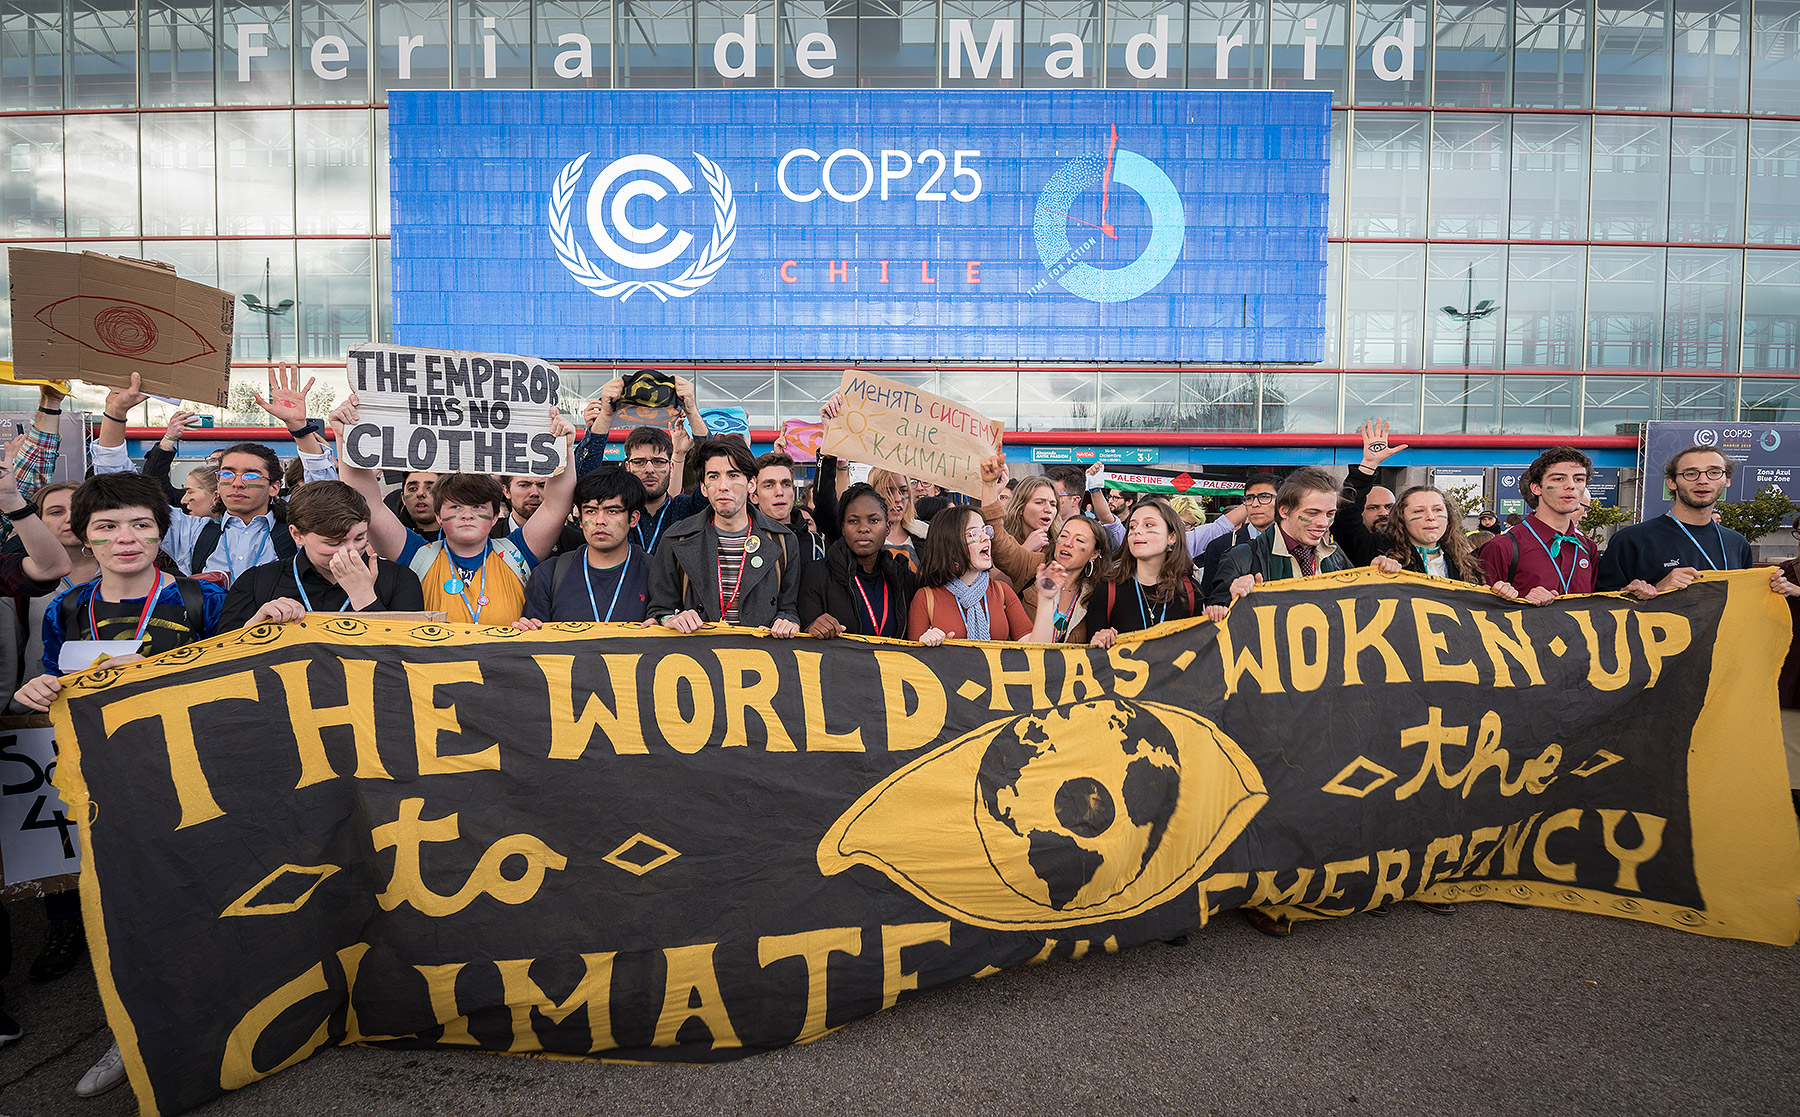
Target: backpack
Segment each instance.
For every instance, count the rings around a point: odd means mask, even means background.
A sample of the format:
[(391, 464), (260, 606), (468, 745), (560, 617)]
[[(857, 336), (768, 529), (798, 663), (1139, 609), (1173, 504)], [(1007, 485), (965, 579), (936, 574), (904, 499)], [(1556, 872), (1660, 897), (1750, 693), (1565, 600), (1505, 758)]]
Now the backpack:
[[(203, 571), (205, 563), (215, 551), (223, 536), (223, 518), (210, 520), (201, 530), (197, 538), (190, 558), (189, 569), (196, 572)], [(281, 561), (290, 561), (295, 557), (296, 547), (291, 534), (285, 530), (286, 525), (283, 517), (277, 514), (269, 536), (276, 558)]]
[[(204, 638), (204, 598), (198, 581), (189, 577), (175, 576), (175, 584), (180, 594), (184, 621), (196, 640)], [(59, 613), (66, 640), (68, 633), (76, 631), (82, 605), (81, 587), (75, 587), (62, 596)], [(93, 594), (89, 593), (85, 599), (91, 604)], [(93, 592), (99, 592), (96, 585)]]

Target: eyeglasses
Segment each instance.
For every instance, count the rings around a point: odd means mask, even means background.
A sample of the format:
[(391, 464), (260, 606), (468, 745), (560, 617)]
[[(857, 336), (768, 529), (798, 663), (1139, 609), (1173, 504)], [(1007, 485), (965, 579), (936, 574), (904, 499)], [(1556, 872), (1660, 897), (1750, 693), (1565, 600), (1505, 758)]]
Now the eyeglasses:
[(264, 480), (266, 476), (263, 472), (255, 470), (248, 470), (240, 472), (229, 469), (220, 469), (215, 472), (219, 482), (230, 483), (237, 480), (241, 480), (246, 483), (253, 483)]
[(992, 525), (983, 525), (965, 532), (965, 541), (971, 544), (975, 544), (987, 539), (991, 539), (995, 533)]
[(1276, 498), (1274, 493), (1259, 493), (1257, 494), (1246, 494), (1242, 501), (1246, 504), (1260, 505), (1273, 503)]
[(1680, 479), (1691, 482), (1699, 480), (1703, 477), (1709, 480), (1719, 480), (1727, 475), (1727, 470), (1717, 467), (1713, 467), (1703, 470), (1696, 468), (1690, 468), (1679, 471), (1677, 475)]
[(626, 459), (625, 464), (627, 468), (660, 470), (669, 468), (673, 462), (670, 458), (655, 457), (649, 458), (635, 457)]

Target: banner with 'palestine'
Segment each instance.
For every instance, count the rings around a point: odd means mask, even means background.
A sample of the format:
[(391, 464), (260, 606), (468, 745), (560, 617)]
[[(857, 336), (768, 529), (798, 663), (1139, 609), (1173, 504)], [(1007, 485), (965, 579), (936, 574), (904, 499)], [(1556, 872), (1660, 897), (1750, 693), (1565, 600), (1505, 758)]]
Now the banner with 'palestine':
[(1362, 912), (1388, 898), (1499, 899), (1649, 921), (1705, 934), (1791, 945), (1800, 931), (1800, 849), (1785, 789), (1774, 680), (1791, 632), (1787, 608), (1759, 570), (1712, 577), (1647, 603), (1593, 595), (1533, 609), (1467, 586), (1364, 571), (1261, 586), (1221, 624), (1183, 621), (1112, 647), (782, 640), (728, 628), (689, 637), (625, 626), (551, 624), (536, 633), (325, 617), (240, 631), (138, 663), (74, 677), (56, 708), (60, 789), (82, 827), (82, 895), (102, 996), (144, 1113), (176, 1113), (296, 1063), (324, 1045), (355, 1042), (680, 1061), (718, 1061), (809, 1039), (927, 989), (1035, 960), (1111, 951), (1180, 934), (1235, 906), (1261, 905), (1306, 919)]

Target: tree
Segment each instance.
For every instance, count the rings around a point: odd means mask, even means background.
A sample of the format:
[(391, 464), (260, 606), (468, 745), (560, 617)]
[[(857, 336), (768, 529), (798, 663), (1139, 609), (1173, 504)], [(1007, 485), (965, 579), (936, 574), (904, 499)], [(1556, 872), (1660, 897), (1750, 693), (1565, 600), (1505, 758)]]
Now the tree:
[(1460, 517), (1478, 516), (1482, 510), (1483, 503), (1479, 486), (1472, 484), (1466, 484), (1442, 490), (1453, 500)]
[(1636, 512), (1602, 504), (1596, 501), (1582, 518), (1579, 524), (1580, 530), (1591, 536), (1595, 535), (1602, 529), (1633, 522), (1636, 518)]
[(1750, 500), (1717, 504), (1723, 526), (1738, 532), (1751, 542), (1787, 526), (1800, 511), (1800, 505), (1791, 500), (1778, 486), (1770, 484)]

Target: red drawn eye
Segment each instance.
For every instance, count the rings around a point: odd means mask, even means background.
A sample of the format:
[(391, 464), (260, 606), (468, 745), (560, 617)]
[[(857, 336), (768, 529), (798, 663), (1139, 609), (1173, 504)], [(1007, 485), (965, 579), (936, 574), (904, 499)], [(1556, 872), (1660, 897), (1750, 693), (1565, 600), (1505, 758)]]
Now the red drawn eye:
[(218, 348), (188, 322), (160, 308), (102, 296), (84, 295), (63, 299), (42, 308), (35, 317), (54, 332), (94, 351), (133, 359), (146, 364), (175, 365), (216, 352)]

